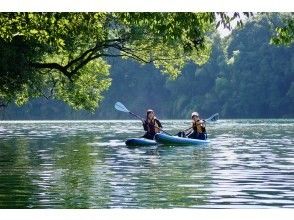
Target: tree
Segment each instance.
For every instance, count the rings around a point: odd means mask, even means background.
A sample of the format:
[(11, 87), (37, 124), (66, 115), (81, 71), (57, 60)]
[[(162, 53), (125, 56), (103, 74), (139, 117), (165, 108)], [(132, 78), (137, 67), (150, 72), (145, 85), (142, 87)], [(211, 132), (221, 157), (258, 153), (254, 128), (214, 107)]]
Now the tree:
[[(191, 61), (200, 65), (205, 63), (209, 58), (211, 50), (211, 42), (207, 35), (212, 29), (222, 24), (225, 28), (230, 28), (231, 19), (240, 19), (239, 13), (234, 13), (231, 17), (225, 13), (0, 13), (0, 43), (1, 47), (0, 54), (3, 58), (0, 62), (0, 105), (14, 102), (20, 105), (25, 103), (31, 98), (42, 96), (62, 100), (75, 109), (93, 110), (101, 103), (103, 92), (109, 88), (111, 81), (109, 74), (110, 66), (106, 58), (113, 57), (131, 58), (141, 63), (153, 63), (161, 72), (166, 73), (172, 78), (177, 77), (186, 63)], [(216, 15), (220, 15), (220, 21), (216, 23)], [(249, 12), (244, 14), (249, 16)]]
[(167, 74), (163, 75), (151, 64), (141, 65), (133, 60), (123, 60), (119, 58), (108, 58), (107, 63), (111, 65), (111, 72), (112, 86), (103, 94), (105, 98), (94, 115), (84, 111), (73, 111), (60, 101), (36, 99), (21, 109), (9, 105), (7, 118), (12, 119), (108, 119), (129, 118), (128, 114), (122, 114), (113, 108), (113, 103), (119, 100), (126, 104), (132, 111), (143, 115), (147, 108), (153, 108), (159, 118), (189, 118), (192, 111), (198, 111), (204, 119), (216, 112), (220, 113), (221, 117), (232, 118), (245, 118), (293, 117), (294, 109), (293, 99), (294, 95), (294, 53), (293, 46), (276, 46), (268, 43), (277, 27), (281, 26), (285, 13), (269, 13), (256, 16), (244, 24), (242, 28), (233, 31), (231, 35), (226, 38), (220, 39), (218, 32), (208, 35), (213, 41), (209, 62), (202, 66), (198, 66), (190, 61), (183, 69), (177, 80), (171, 80)]
[(294, 13), (289, 13), (291, 14), (287, 14), (287, 15), (284, 19), (283, 26), (277, 27), (276, 30), (275, 36), (272, 37), (271, 42), (272, 43), (276, 45), (284, 45), (289, 46), (294, 43)]

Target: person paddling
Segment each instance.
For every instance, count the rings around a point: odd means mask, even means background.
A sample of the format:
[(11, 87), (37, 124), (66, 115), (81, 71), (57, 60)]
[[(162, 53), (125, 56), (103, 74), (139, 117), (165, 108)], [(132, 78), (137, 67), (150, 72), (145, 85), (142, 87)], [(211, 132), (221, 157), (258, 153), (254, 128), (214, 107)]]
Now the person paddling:
[(153, 110), (149, 109), (148, 111), (147, 109), (146, 119), (147, 120), (143, 121), (142, 120), (144, 129), (146, 132), (143, 137), (149, 139), (153, 140), (154, 137), (156, 133), (159, 133), (162, 126), (160, 122), (155, 116), (155, 114)]
[(192, 127), (187, 130), (187, 135), (185, 135), (186, 137), (194, 139), (198, 139), (205, 140), (207, 137), (205, 125), (205, 121), (201, 119), (200, 118), (198, 112), (194, 112), (191, 114), (192, 122)]

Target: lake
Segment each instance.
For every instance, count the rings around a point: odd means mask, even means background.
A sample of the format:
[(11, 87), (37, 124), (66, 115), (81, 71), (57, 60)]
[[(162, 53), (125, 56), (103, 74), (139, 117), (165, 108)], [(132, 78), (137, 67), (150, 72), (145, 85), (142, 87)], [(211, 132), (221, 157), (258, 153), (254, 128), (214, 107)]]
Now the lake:
[[(220, 120), (216, 123), (207, 125), (208, 136), (211, 142), (207, 145), (197, 146), (158, 146), (134, 148), (127, 148), (124, 143), (127, 138), (141, 136), (143, 132), (141, 123), (137, 121), (6, 121), (0, 122), (0, 208), (271, 208), (275, 207), (284, 208), (294, 208), (294, 119), (242, 120)], [(161, 120), (166, 132), (175, 133), (190, 126), (190, 122), (186, 120)]]

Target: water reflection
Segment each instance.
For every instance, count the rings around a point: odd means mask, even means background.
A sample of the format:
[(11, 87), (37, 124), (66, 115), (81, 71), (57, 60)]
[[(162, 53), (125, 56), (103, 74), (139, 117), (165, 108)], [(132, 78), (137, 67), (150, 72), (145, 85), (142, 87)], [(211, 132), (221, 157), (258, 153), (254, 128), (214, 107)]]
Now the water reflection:
[[(211, 143), (207, 146), (166, 147), (158, 146), (135, 148), (127, 148), (124, 144), (125, 138), (141, 136), (142, 132), (140, 123), (136, 124), (132, 121), (124, 121), (129, 129), (127, 133), (120, 127), (121, 121), (49, 122), (0, 122), (0, 208), (171, 208), (176, 207), (199, 208), (207, 208), (294, 207), (294, 163), (293, 136), (294, 120), (228, 120), (207, 126)], [(163, 121), (167, 132), (175, 133), (179, 130), (187, 127), (190, 121)]]

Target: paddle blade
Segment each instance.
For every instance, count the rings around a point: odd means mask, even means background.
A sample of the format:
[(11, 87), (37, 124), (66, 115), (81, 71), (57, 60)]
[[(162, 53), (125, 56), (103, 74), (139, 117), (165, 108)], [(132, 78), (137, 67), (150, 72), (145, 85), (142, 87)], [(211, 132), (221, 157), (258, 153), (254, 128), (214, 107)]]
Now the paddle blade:
[(114, 107), (115, 107), (116, 110), (129, 113), (130, 112), (122, 103), (118, 102), (116, 102)]
[(214, 122), (218, 120), (219, 118), (219, 113), (217, 113), (213, 115), (209, 118), (204, 121), (208, 122)]

